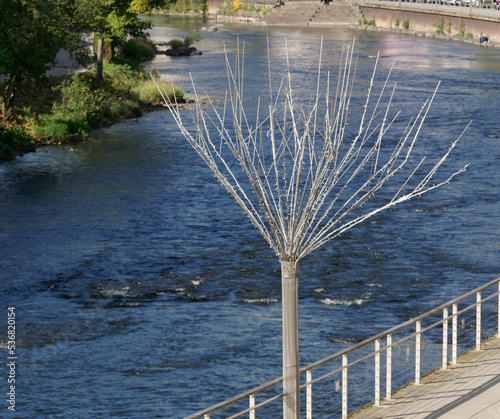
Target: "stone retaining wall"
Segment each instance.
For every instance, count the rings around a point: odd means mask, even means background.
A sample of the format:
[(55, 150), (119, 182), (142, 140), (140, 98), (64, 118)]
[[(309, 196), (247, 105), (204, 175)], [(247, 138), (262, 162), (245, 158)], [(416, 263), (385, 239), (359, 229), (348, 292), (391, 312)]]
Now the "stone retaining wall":
[(434, 32), (438, 31), (438, 24), (442, 27), (445, 35), (451, 36), (471, 33), (474, 40), (478, 40), (482, 36), (487, 36), (491, 41), (500, 43), (500, 22), (496, 21), (491, 21), (484, 18), (477, 18), (472, 15), (468, 16), (463, 13), (452, 13), (444, 11), (427, 12), (423, 11), (418, 11), (401, 8), (373, 5), (368, 5), (358, 4), (366, 21), (375, 21), (376, 27), (393, 28), (404, 28), (407, 21), (407, 29), (415, 31)]

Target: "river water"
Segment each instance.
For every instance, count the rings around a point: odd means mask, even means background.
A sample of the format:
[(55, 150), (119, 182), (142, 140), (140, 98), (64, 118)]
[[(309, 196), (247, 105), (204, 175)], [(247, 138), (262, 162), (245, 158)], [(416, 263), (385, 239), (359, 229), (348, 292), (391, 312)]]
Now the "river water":
[[(7, 306), (16, 306), (17, 343), (16, 414), (7, 411), (7, 402), (2, 402), (2, 417), (31, 418), (152, 417), (179, 418), (281, 375), (280, 272), (279, 262), (248, 220), (179, 133), (168, 111), (159, 111), (97, 131), (94, 140), (70, 152), (66, 146), (48, 147), (0, 165), (0, 295), (3, 323), (7, 323)], [(386, 71), (396, 59), (393, 77), (400, 85), (394, 107), (414, 113), (440, 79), (442, 84), (421, 137), (430, 155), (443, 153), (471, 119), (473, 123), (443, 169), (445, 173), (470, 163), (470, 167), (454, 181), (431, 194), (373, 218), (302, 260), (300, 275), (300, 323), (301, 365), (312, 362), (460, 295), (498, 276), (500, 269), (500, 122), (500, 51), (473, 45), (394, 34), (351, 30), (311, 30), (226, 24), (216, 32), (203, 32), (203, 40), (196, 45), (204, 55), (182, 58), (159, 56), (147, 65), (164, 79), (178, 81), (189, 94), (189, 72), (199, 88), (215, 98), (223, 95), (225, 81), (224, 44), (230, 55), (245, 43), (245, 66), (250, 71), (245, 90), (251, 103), (266, 77), (266, 45), (269, 40), (276, 79), (282, 76), (284, 36), (288, 42), (294, 70), (305, 84), (315, 72), (321, 35), (324, 39), (325, 66), (335, 67), (342, 46), (356, 38), (355, 50), (359, 54), (358, 79), (368, 80), (378, 51), (382, 55), (381, 70)], [(200, 20), (155, 18), (152, 38), (159, 43), (182, 37), (190, 30), (214, 24)], [(6, 371), (0, 378), (1, 393), (8, 392)], [(5, 350), (7, 335), (3, 327), (0, 344)], [(298, 94), (307, 94), (308, 88), (299, 83)]]

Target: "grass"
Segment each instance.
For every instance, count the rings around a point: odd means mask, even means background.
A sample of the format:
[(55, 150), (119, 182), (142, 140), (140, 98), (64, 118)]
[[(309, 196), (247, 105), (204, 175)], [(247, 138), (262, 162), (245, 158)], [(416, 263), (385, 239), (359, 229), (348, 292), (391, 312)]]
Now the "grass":
[[(104, 63), (104, 83), (102, 87), (96, 87), (94, 82), (95, 70), (75, 74), (71, 76), (60, 76), (47, 78), (44, 82), (38, 85), (28, 82), (21, 86), (21, 93), (14, 111), (15, 117), (9, 126), (1, 126), (0, 137), (0, 160), (9, 160), (35, 144), (72, 142), (87, 138), (92, 128), (140, 115), (145, 111), (161, 106), (164, 100), (149, 75), (126, 64)], [(170, 83), (162, 83), (161, 87), (172, 101), (184, 102), (183, 91)]]

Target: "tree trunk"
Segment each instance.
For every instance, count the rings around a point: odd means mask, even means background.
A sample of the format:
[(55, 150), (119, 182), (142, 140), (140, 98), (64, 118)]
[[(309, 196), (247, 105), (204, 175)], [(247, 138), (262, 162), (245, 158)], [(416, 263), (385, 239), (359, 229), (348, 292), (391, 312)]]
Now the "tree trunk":
[(9, 121), (12, 115), (14, 103), (15, 98), (17, 90), (17, 85), (20, 79), (17, 75), (11, 76), (10, 74), (5, 84), (2, 101), (1, 114), (3, 121)]
[(284, 393), (283, 406), (283, 419), (299, 419), (300, 415), (300, 394), (299, 365), (298, 300), (298, 262), (283, 260), (281, 261), (282, 279), (282, 317), (283, 339), (283, 389)]
[(99, 87), (103, 85), (103, 40), (100, 34), (97, 40), (97, 47), (96, 56), (97, 60), (96, 77), (96, 83)]

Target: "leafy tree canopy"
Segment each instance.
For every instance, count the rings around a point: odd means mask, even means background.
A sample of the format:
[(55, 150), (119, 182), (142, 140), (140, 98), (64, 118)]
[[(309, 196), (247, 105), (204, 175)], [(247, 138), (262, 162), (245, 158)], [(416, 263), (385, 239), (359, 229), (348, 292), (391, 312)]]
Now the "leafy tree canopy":
[(102, 39), (107, 38), (120, 39), (124, 39), (128, 36), (144, 36), (144, 31), (152, 26), (149, 23), (142, 20), (136, 15), (139, 13), (145, 13), (162, 2), (159, 0), (75, 0), (75, 14), (74, 27), (84, 31), (89, 31), (93, 32), (98, 41), (96, 54), (97, 60), (96, 83), (102, 86), (103, 78), (103, 52)]
[(114, 38), (123, 39), (130, 35), (135, 36), (143, 35), (144, 30), (150, 28), (150, 23), (140, 20), (137, 14), (146, 12), (161, 3), (159, 0), (76, 0), (75, 26), (98, 33), (100, 37), (106, 38)]
[(0, 65), (0, 73), (6, 75), (6, 80), (2, 94), (3, 98), (2, 107), (2, 117), (7, 120), (11, 113), (19, 84), (22, 80), (29, 79), (37, 80), (43, 77), (47, 71), (55, 64), (58, 51), (69, 44), (73, 35), (66, 26), (70, 3), (64, 0), (53, 0), (49, 1), (37, 0), (1, 0), (0, 5)]

